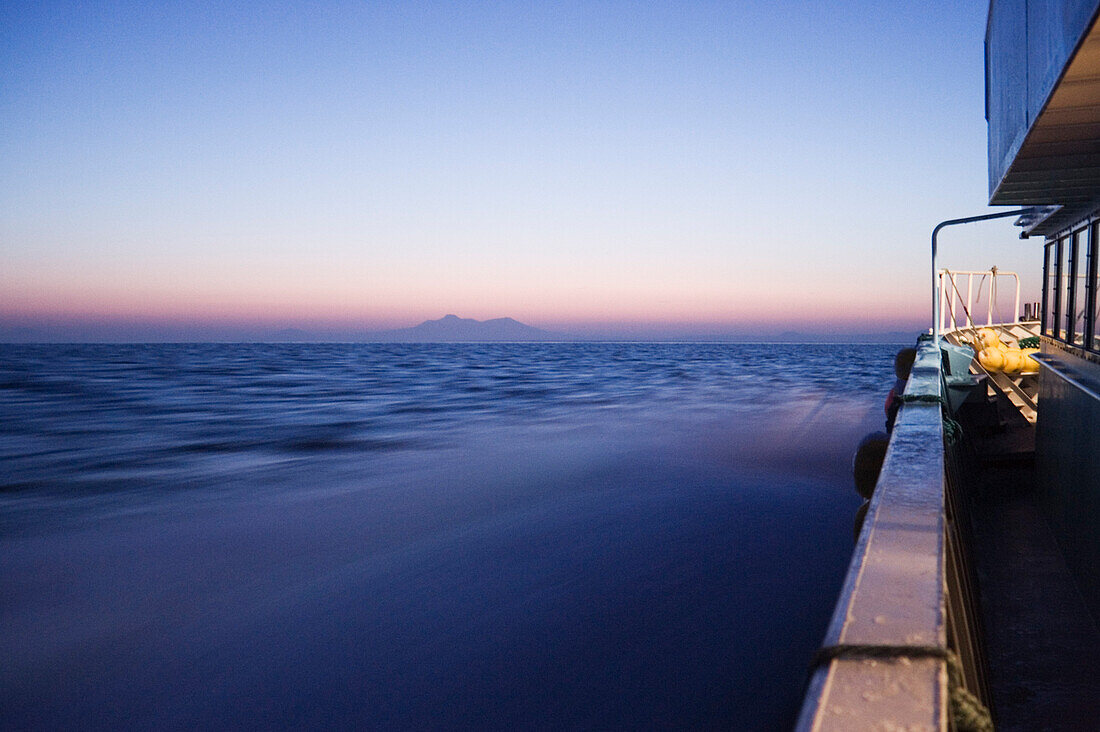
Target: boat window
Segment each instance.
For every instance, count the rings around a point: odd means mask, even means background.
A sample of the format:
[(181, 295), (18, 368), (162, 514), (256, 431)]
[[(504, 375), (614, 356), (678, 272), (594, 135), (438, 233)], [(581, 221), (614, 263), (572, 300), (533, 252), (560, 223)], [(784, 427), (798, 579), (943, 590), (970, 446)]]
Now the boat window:
[(1042, 326), (1043, 332), (1048, 335), (1056, 337), (1059, 311), (1057, 306), (1058, 300), (1057, 290), (1058, 280), (1058, 241), (1051, 241), (1046, 244), (1046, 259), (1044, 265), (1045, 278), (1044, 285), (1044, 296)]
[(1066, 236), (1059, 241), (1059, 258), (1058, 273), (1059, 277), (1057, 307), (1059, 316), (1057, 325), (1058, 331), (1055, 335), (1062, 340), (1067, 340), (1068, 328), (1071, 319), (1072, 305), (1068, 300), (1071, 293), (1072, 273), (1072, 260), (1071, 251), (1072, 237)]
[(1066, 300), (1066, 341), (1078, 345), (1084, 346), (1084, 325), (1085, 317), (1087, 268), (1085, 264), (1086, 239), (1085, 230), (1081, 229), (1069, 236), (1069, 265), (1068, 286)]
[(1092, 315), (1088, 324), (1090, 349), (1100, 350), (1100, 299), (1100, 282), (1098, 282), (1098, 255), (1097, 248), (1100, 244), (1100, 222), (1093, 222), (1088, 229), (1088, 263), (1087, 272), (1088, 292), (1087, 309)]

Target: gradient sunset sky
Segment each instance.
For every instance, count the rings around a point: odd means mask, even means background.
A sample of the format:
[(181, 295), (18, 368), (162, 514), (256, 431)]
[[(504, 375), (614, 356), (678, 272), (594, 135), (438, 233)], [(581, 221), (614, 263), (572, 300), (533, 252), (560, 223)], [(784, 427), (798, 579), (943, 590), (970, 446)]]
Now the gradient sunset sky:
[[(302, 328), (321, 333), (406, 326), (448, 313), (481, 319), (508, 316), (547, 329), (607, 336), (690, 333), (769, 334), (820, 327), (843, 333), (914, 330), (928, 326), (928, 232), (938, 220), (987, 211), (983, 49), (986, 3), (838, 2), (589, 2), (422, 3), (418, 2), (250, 3), (3, 3), (0, 16), (0, 328), (103, 338), (250, 337), (269, 328)], [(1018, 240), (1010, 224), (1001, 222), (944, 232), (942, 261), (954, 267), (1019, 269), (1028, 299), (1038, 300), (1040, 244)]]

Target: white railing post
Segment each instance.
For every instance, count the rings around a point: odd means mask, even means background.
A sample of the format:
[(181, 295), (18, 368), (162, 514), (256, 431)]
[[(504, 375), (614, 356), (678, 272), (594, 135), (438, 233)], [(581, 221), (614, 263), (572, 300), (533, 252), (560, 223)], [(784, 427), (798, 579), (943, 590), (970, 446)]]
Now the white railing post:
[(949, 270), (946, 273), (952, 283), (952, 331), (959, 327), (958, 311), (955, 306), (955, 304), (958, 300), (957, 294), (958, 296), (959, 289), (955, 282), (955, 273)]
[(947, 322), (947, 291), (946, 286), (947, 275), (942, 269), (939, 273), (939, 332), (943, 332)]
[[(937, 269), (937, 295), (936, 302), (937, 317), (934, 322), (939, 325), (940, 332), (958, 330), (963, 327), (975, 329), (974, 307), (980, 304), (980, 293), (986, 278), (990, 278), (990, 283), (986, 306), (987, 312), (987, 326), (992, 326), (997, 302), (997, 283), (999, 277), (1012, 277), (1015, 282), (1014, 305), (1015, 311), (1011, 320), (1006, 322), (1020, 323), (1021, 287), (1019, 275), (1015, 272), (1008, 272), (993, 268), (985, 271), (955, 271), (944, 269)], [(964, 301), (964, 297), (958, 287), (958, 278), (963, 275), (967, 275), (967, 292), (965, 298), (964, 325), (960, 326), (958, 308)], [(974, 277), (979, 277), (977, 301), (975, 300)]]
[(989, 304), (986, 310), (986, 326), (987, 328), (993, 325), (993, 299), (997, 297), (997, 268), (995, 265), (989, 272)]
[(975, 326), (971, 315), (973, 308), (972, 294), (973, 290), (973, 271), (968, 274), (968, 285), (966, 311), (967, 327), (972, 328)]
[(1015, 279), (1016, 286), (1015, 289), (1015, 303), (1014, 318), (1013, 322), (1016, 323), (1020, 322), (1020, 280), (1018, 274), (1014, 273), (1010, 273)]

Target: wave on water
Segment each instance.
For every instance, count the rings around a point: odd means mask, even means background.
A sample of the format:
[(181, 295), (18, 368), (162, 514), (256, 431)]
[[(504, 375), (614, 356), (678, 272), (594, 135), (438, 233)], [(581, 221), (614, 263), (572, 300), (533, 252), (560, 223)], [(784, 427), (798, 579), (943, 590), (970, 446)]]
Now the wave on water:
[(776, 728), (793, 721), (807, 661), (822, 634), (851, 549), (851, 517), (859, 501), (850, 485), (850, 454), (862, 433), (881, 426), (882, 399), (892, 382), (893, 347), (734, 344), (241, 344), (0, 346), (0, 631), (0, 726), (489, 727), (583, 727), (638, 726)]

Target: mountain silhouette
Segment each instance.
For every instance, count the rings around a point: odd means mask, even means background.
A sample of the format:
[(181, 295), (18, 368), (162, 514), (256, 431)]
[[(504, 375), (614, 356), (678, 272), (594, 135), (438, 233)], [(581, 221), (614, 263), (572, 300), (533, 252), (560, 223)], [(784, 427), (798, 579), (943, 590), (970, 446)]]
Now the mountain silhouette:
[(558, 338), (554, 333), (530, 326), (508, 317), (480, 321), (449, 314), (437, 320), (427, 320), (413, 327), (372, 333), (373, 340), (387, 340), (399, 342), (436, 342), (539, 341), (554, 340)]

